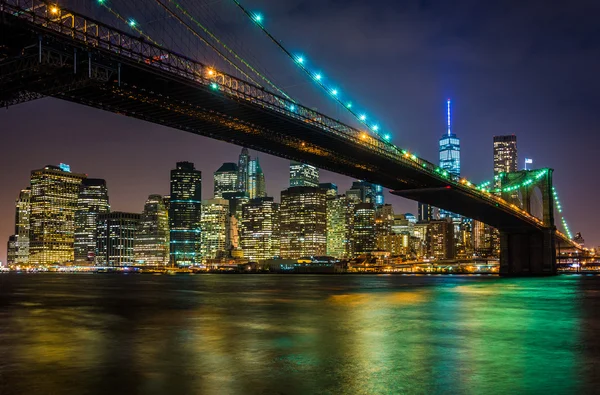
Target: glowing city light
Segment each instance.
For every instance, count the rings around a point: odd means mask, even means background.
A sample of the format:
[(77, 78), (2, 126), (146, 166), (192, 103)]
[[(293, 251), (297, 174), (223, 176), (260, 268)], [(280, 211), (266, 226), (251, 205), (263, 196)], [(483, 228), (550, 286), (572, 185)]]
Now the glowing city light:
[(131, 19), (129, 21), (129, 26), (131, 27), (135, 27), (136, 25), (136, 24), (135, 20)]
[(365, 121), (366, 119), (366, 115), (362, 114), (364, 115), (360, 115), (359, 119), (362, 121)]
[(292, 104), (292, 105), (289, 106), (290, 111), (293, 111), (291, 112), (295, 111), (296, 107), (296, 106)]
[(377, 125), (373, 125), (372, 128), (374, 131), (378, 131), (379, 130), (379, 126)]
[(385, 140), (389, 141), (391, 138), (392, 137), (388, 134), (387, 133), (384, 137)]
[(218, 85), (217, 84), (213, 82), (214, 83), (210, 83), (212, 84), (210, 85), (212, 89), (216, 89), (214, 90), (218, 89)]
[(54, 6), (52, 6), (50, 10), (51, 12), (51, 13), (55, 14), (58, 13), (59, 10), (58, 7)]
[(336, 89), (332, 89), (331, 94), (332, 92), (332, 95), (336, 96), (338, 94), (338, 90)]
[(322, 75), (318, 73), (315, 75), (315, 79), (319, 81), (322, 79)]
[(255, 13), (253, 14), (253, 18), (257, 23), (261, 23), (263, 19), (263, 16), (259, 13)]
[(303, 64), (305, 60), (303, 56), (298, 56), (297, 55), (296, 60), (299, 64)]

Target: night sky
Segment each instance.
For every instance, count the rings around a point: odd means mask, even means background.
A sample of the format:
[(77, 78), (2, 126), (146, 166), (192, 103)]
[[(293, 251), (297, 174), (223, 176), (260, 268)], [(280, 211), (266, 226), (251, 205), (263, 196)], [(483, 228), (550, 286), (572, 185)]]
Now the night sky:
[[(600, 23), (600, 3), (596, 0), (552, 1), (427, 1), (346, 1), (323, 0), (287, 1), (245, 0), (244, 6), (264, 13), (266, 26), (291, 49), (301, 51), (315, 68), (334, 81), (344, 96), (366, 109), (398, 145), (437, 163), (437, 141), (445, 129), (445, 99), (451, 97), (454, 103), (454, 132), (461, 138), (462, 175), (476, 182), (492, 178), (492, 139), (494, 135), (517, 134), (520, 168), (525, 157), (534, 158), (534, 167), (554, 167), (554, 181), (572, 232), (582, 232), (588, 247), (600, 246), (600, 213), (595, 207), (600, 191), (597, 172), (600, 141)], [(168, 194), (169, 172), (179, 160), (193, 161), (203, 173), (203, 198), (212, 198), (212, 174), (222, 162), (237, 161), (240, 147), (110, 113), (48, 98), (0, 110), (2, 139), (0, 191), (0, 260), (5, 261), (7, 237), (14, 232), (14, 200), (29, 183), (30, 171), (48, 164), (70, 163), (72, 170), (107, 180), (112, 210), (140, 212), (149, 193)], [(302, 103), (336, 117), (344, 116), (275, 47), (249, 23), (231, 1), (214, 2), (203, 0), (224, 16), (215, 25), (216, 32), (244, 42), (245, 52)], [(279, 192), (288, 186), (288, 161), (258, 153), (266, 178), (268, 194), (279, 199)], [(337, 183), (341, 192), (349, 188), (352, 179), (323, 171), (320, 181)], [(396, 212), (416, 212), (416, 203), (387, 195), (387, 201), (393, 203)]]

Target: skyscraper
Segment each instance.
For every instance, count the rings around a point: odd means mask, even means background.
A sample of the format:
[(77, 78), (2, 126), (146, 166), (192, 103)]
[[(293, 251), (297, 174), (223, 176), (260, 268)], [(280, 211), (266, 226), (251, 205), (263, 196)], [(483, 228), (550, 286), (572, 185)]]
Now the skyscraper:
[(303, 186), (315, 187), (319, 186), (319, 172), (318, 168), (308, 164), (295, 161), (290, 161), (290, 187)]
[(75, 254), (75, 261), (79, 263), (87, 263), (91, 264), (95, 261), (96, 249), (96, 243), (97, 221), (99, 214), (106, 213), (110, 211), (109, 201), (105, 179), (93, 179), (87, 178), (82, 180), (80, 187), (75, 215), (75, 238), (74, 242)]
[(434, 220), (430, 222), (427, 228), (427, 238), (429, 250), (429, 256), (435, 259), (455, 259), (454, 225), (449, 217), (448, 219)]
[(160, 195), (153, 194), (149, 196), (145, 203), (143, 212), (142, 212), (137, 230), (134, 247), (135, 264), (157, 266), (165, 266), (169, 264), (170, 246), (170, 238), (168, 212), (164, 203), (164, 198)]
[(352, 234), (354, 254), (359, 255), (370, 253), (376, 249), (376, 211), (374, 203), (368, 202), (370, 203), (360, 203), (355, 206)]
[(248, 175), (247, 192), (250, 199), (266, 196), (266, 190), (265, 179), (264, 174), (261, 168), (258, 157), (254, 159), (250, 160), (248, 167)]
[(452, 131), (451, 99), (447, 99), (447, 132), (439, 139), (439, 153), (440, 167), (449, 173), (456, 176), (460, 176), (461, 167), (460, 166), (460, 139)]
[(354, 181), (352, 184), (351, 189), (346, 192), (347, 196), (363, 203), (372, 203), (377, 206), (383, 205), (384, 203), (383, 188), (379, 185), (374, 184), (366, 181)]
[(70, 263), (74, 261), (74, 220), (81, 182), (87, 176), (83, 174), (71, 173), (67, 165), (58, 166), (47, 165), (42, 169), (31, 171), (30, 224), (29, 240), (30, 244), (29, 264), (39, 266)]
[(281, 192), (280, 231), (281, 257), (285, 259), (295, 259), (305, 256), (325, 255), (327, 244), (326, 232), (327, 216), (327, 202), (325, 190), (315, 187), (291, 187)]
[(251, 261), (259, 261), (267, 259), (271, 259), (279, 255), (279, 243), (278, 224), (279, 204), (275, 203), (272, 197), (263, 197), (250, 200), (243, 208), (241, 231), (241, 244), (244, 257)]
[(97, 231), (96, 264), (100, 266), (110, 266), (114, 267), (135, 265), (135, 261), (134, 244), (135, 246), (137, 228), (140, 220), (140, 214), (121, 212), (98, 214)]
[(517, 135), (506, 135), (504, 136), (494, 136), (493, 140), (494, 156), (494, 184), (496, 188), (500, 188), (500, 181), (499, 174), (502, 173), (514, 172), (518, 170), (517, 153)]
[(224, 163), (214, 174), (214, 198), (223, 198), (223, 193), (230, 193), (238, 191), (238, 166), (234, 163)]
[(201, 250), (203, 259), (212, 259), (225, 257), (227, 233), (227, 224), (229, 209), (229, 201), (224, 199), (211, 199), (203, 201), (202, 206), (201, 226), (202, 232), (202, 237)]
[(355, 202), (344, 195), (341, 195), (327, 198), (327, 255), (342, 259), (352, 257), (352, 230), (354, 215), (354, 208)]
[(338, 188), (336, 184), (330, 183), (319, 183), (319, 188), (324, 189), (328, 198), (333, 198), (337, 196), (338, 196)]
[(237, 190), (240, 192), (247, 192), (248, 188), (248, 169), (250, 160), (250, 156), (247, 148), (243, 148), (239, 157), (238, 162), (238, 169)]
[(177, 266), (189, 266), (201, 262), (201, 226), (201, 208), (202, 204), (201, 193), (201, 171), (196, 170), (193, 163), (187, 162), (178, 162), (175, 169), (171, 170), (170, 187), (170, 206), (169, 213), (170, 235), (170, 262)]
[(14, 263), (20, 264), (24, 264), (28, 263), (29, 257), (29, 242), (30, 220), (30, 207), (31, 189), (27, 188), (21, 191), (15, 204), (16, 208), (15, 217), (15, 250)]
[(428, 222), (432, 220), (433, 218), (433, 208), (431, 205), (419, 202), (418, 203), (418, 221), (421, 222)]

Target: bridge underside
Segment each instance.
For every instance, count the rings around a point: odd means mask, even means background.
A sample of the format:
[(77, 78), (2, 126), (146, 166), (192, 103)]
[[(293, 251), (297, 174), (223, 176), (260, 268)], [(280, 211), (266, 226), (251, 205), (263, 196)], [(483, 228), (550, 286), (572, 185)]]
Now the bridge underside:
[[(175, 74), (166, 73), (146, 62), (133, 60), (102, 48), (89, 46), (85, 43), (2, 12), (0, 27), (0, 104), (9, 105), (45, 96), (49, 96), (97, 108), (251, 148), (281, 157), (309, 163), (323, 169), (379, 184), (394, 191), (396, 195), (419, 201), (481, 221), (500, 229), (503, 234), (541, 234), (543, 230), (504, 207), (481, 199), (415, 167), (384, 155), (365, 144), (347, 139), (332, 131), (325, 130), (304, 119), (291, 117), (243, 97), (236, 97)], [(509, 242), (505, 255), (514, 258), (518, 242)], [(536, 253), (528, 256), (550, 256)], [(549, 267), (545, 263), (534, 267)]]

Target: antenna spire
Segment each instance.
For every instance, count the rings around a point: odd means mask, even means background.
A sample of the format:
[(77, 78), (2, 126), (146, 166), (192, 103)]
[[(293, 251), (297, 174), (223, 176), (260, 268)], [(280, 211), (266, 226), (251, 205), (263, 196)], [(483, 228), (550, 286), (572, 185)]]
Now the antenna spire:
[(451, 100), (449, 97), (447, 100), (447, 131), (449, 137), (451, 134)]

